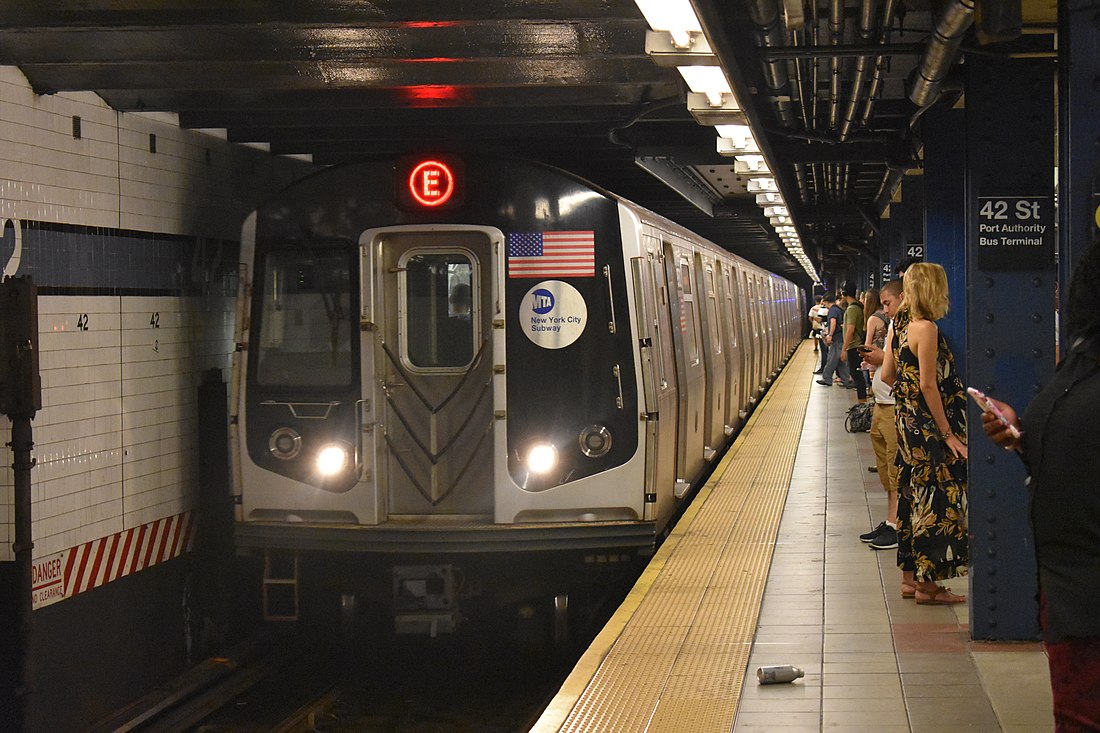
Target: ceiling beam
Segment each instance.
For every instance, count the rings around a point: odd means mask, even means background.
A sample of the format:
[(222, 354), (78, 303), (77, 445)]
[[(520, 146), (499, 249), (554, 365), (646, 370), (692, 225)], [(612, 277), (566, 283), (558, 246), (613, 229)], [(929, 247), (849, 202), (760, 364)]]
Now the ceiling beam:
[[(682, 97), (681, 84), (673, 75), (655, 84), (648, 81), (596, 87), (520, 87), (469, 85), (458, 87), (431, 85), (415, 87), (356, 89), (265, 89), (257, 87), (200, 91), (185, 89), (121, 89), (114, 85), (98, 88), (97, 93), (114, 108), (125, 111), (162, 111), (208, 113), (219, 111), (247, 114), (254, 112), (276, 114), (307, 110), (328, 110), (378, 114), (406, 110), (413, 114), (422, 109), (459, 109), (463, 107), (514, 108), (548, 106), (560, 108), (617, 105), (651, 105)], [(217, 127), (226, 125), (201, 124), (193, 126)]]
[(521, 89), (534, 86), (565, 87), (613, 87), (624, 82), (641, 83), (661, 83), (667, 80), (669, 70), (659, 68), (643, 55), (639, 58), (609, 57), (594, 63), (591, 59), (569, 58), (502, 58), (467, 60), (442, 59), (416, 63), (393, 60), (381, 60), (367, 64), (345, 60), (319, 63), (306, 61), (225, 63), (218, 60), (165, 63), (122, 62), (118, 63), (71, 63), (21, 64), (20, 67), (38, 94), (105, 89), (134, 89), (212, 91), (231, 89), (308, 90), (355, 89), (382, 89), (399, 87), (502, 86)]

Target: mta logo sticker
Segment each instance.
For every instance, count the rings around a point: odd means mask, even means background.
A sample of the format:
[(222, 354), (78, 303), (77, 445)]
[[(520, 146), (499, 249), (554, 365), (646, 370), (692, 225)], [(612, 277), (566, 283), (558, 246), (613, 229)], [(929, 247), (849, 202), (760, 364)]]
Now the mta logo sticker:
[(533, 291), (533, 300), (532, 309), (535, 314), (544, 315), (553, 310), (555, 302), (554, 294), (545, 288), (539, 288)]
[(587, 320), (587, 304), (577, 289), (568, 283), (556, 280), (539, 282), (527, 292), (520, 303), (518, 317), (520, 327), (526, 337), (536, 345), (548, 349), (559, 349), (573, 344), (583, 333)]

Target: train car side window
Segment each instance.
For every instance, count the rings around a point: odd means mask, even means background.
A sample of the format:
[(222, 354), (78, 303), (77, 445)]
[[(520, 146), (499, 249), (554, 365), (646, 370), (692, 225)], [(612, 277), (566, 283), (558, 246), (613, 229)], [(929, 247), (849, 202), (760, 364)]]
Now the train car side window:
[(256, 378), (260, 385), (272, 387), (299, 386), (347, 386), (353, 383), (352, 357), (353, 315), (351, 308), (352, 266), (348, 247), (310, 247), (272, 250), (264, 257), (262, 279), (257, 285), (260, 289), (259, 337)]
[(687, 341), (689, 345), (689, 362), (696, 365), (699, 361), (700, 355), (696, 325), (696, 319), (694, 307), (694, 299), (691, 282), (691, 268), (686, 260), (682, 260), (680, 266), (681, 283), (683, 290), (683, 296), (684, 322), (683, 327), (686, 331)]
[(736, 349), (739, 343), (738, 334), (738, 326), (734, 315), (739, 311), (734, 307), (735, 289), (735, 285), (731, 273), (731, 267), (727, 264), (723, 269), (724, 293), (726, 314), (726, 318), (729, 325), (729, 331), (731, 342), (731, 348)]
[(707, 266), (706, 271), (706, 277), (707, 281), (706, 294), (709, 318), (714, 346), (712, 351), (716, 354), (722, 354), (722, 340), (721, 329), (719, 326), (719, 319), (717, 298), (718, 298), (713, 266)]
[(463, 368), (469, 365), (475, 352), (476, 324), (473, 264), (467, 254), (456, 252), (439, 253), (437, 249), (431, 253), (412, 253), (404, 263), (404, 309), (405, 357), (413, 367), (430, 370)]

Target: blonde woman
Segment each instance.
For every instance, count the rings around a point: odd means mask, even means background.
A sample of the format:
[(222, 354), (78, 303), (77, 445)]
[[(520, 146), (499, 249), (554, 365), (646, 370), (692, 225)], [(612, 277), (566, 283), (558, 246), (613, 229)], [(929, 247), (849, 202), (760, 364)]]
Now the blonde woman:
[(904, 275), (902, 304), (887, 338), (882, 378), (893, 387), (898, 435), (899, 495), (898, 564), (903, 573), (902, 596), (915, 598), (917, 603), (940, 605), (962, 603), (967, 599), (950, 591), (937, 582), (968, 574), (968, 562), (966, 458), (966, 396), (947, 342), (935, 323), (948, 312), (947, 276), (940, 264), (916, 263)]

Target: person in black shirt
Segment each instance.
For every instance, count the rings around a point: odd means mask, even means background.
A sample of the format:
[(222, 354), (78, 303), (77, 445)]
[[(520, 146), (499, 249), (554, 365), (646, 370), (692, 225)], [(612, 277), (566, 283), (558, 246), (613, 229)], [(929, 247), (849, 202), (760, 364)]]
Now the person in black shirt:
[(1040, 586), (1040, 620), (1048, 655), (1057, 731), (1100, 730), (1100, 433), (1096, 429), (1095, 414), (1100, 405), (1100, 310), (1096, 308), (1095, 295), (1100, 289), (1100, 245), (1093, 244), (1075, 270), (1067, 306), (1071, 347), (1048, 385), (1031, 401), (1021, 419), (1008, 404), (993, 400), (1010, 424), (1023, 432), (1018, 439), (990, 412), (983, 414), (984, 431), (997, 445), (1019, 452), (1029, 472), (1028, 483)]

